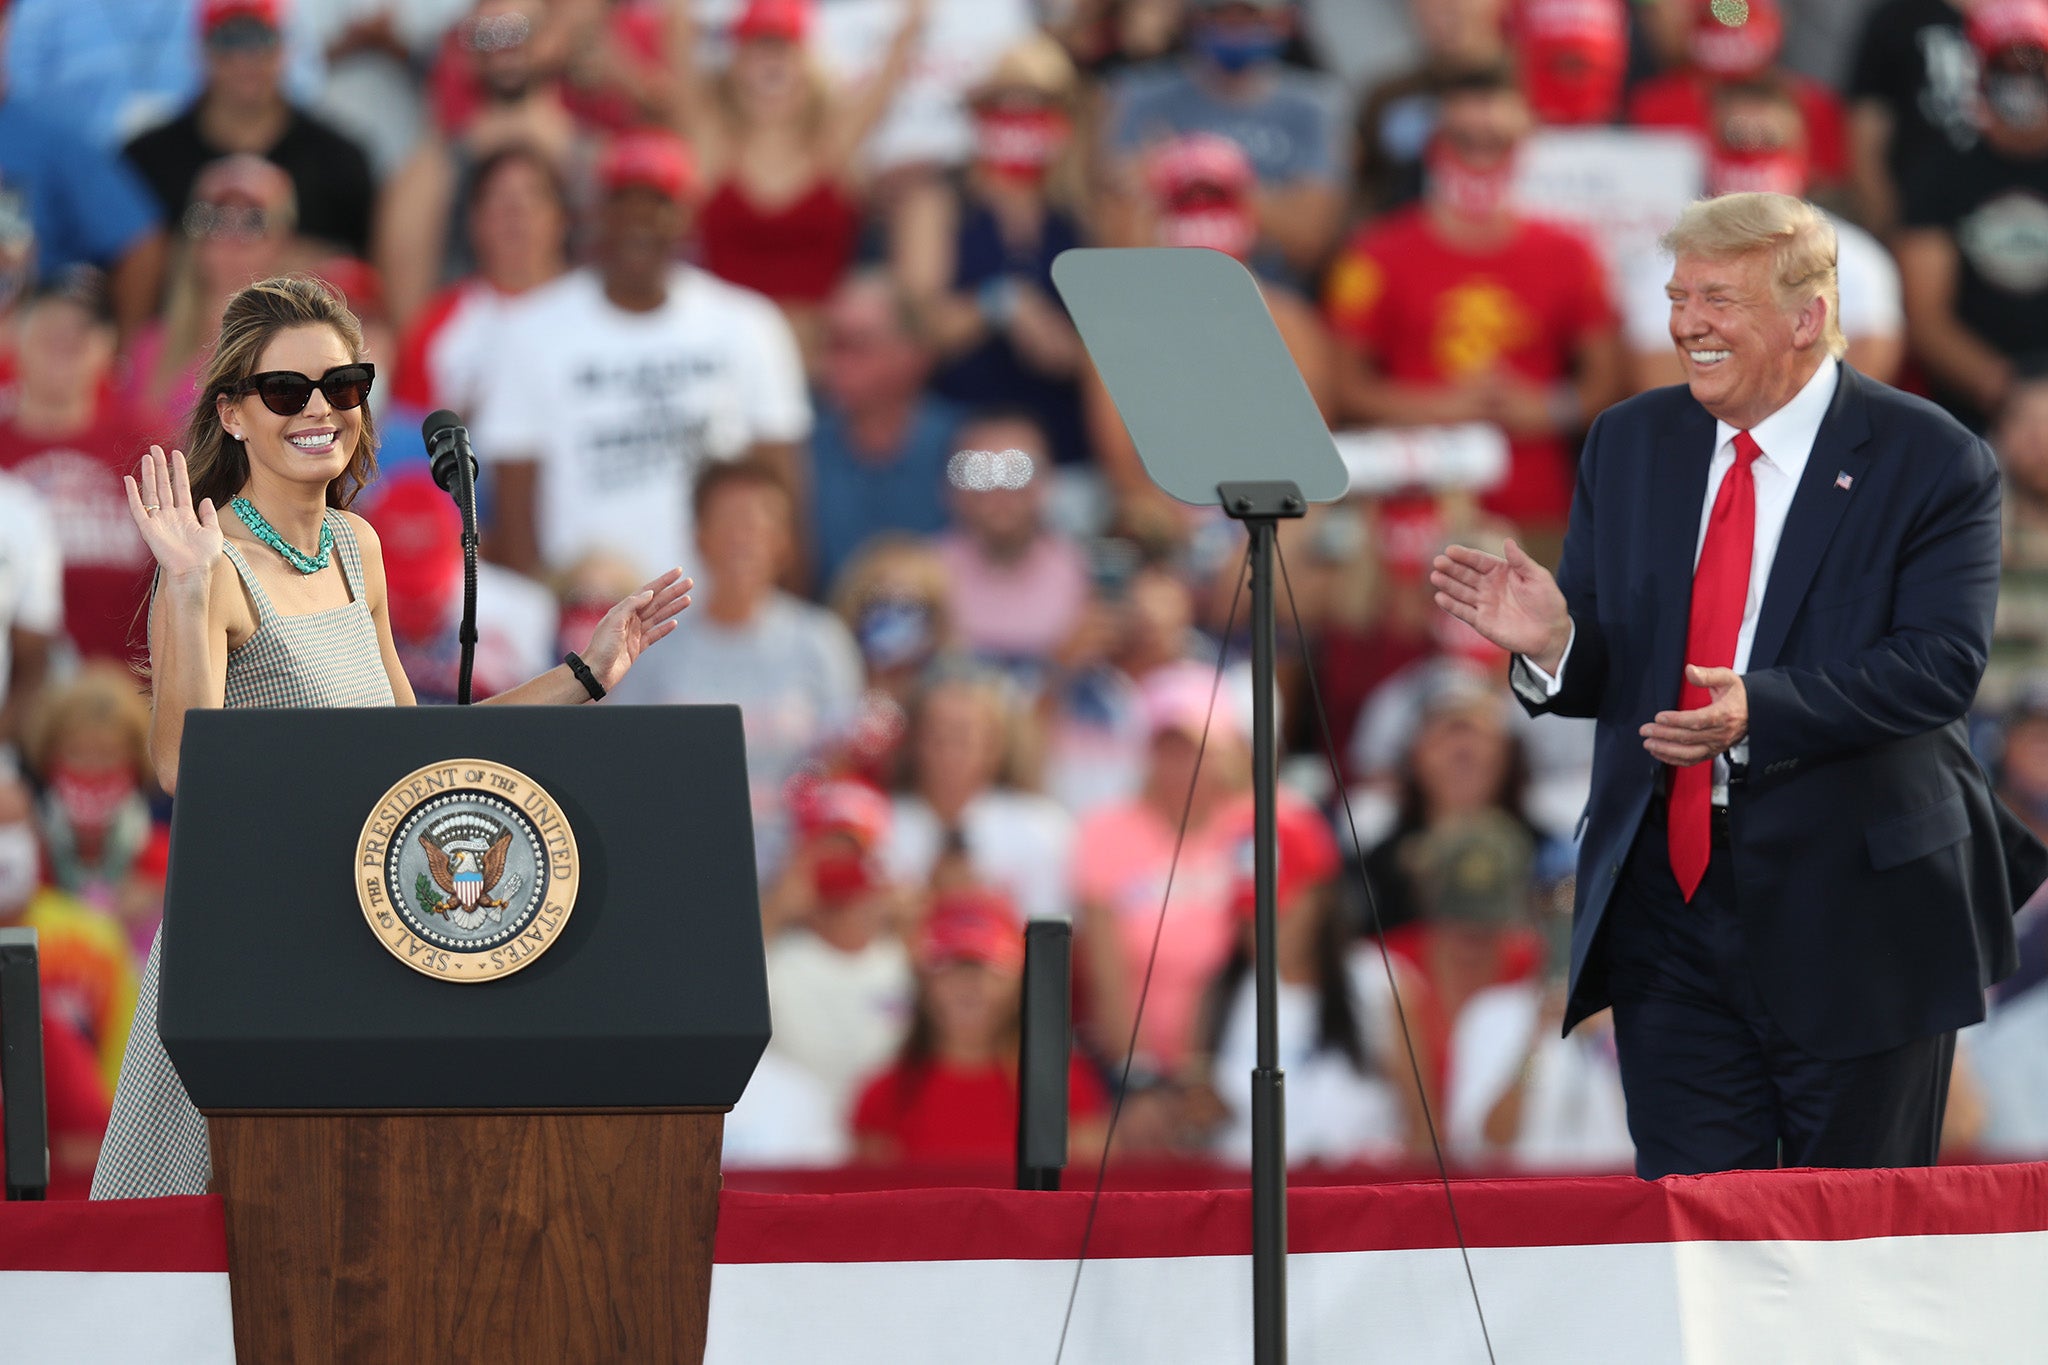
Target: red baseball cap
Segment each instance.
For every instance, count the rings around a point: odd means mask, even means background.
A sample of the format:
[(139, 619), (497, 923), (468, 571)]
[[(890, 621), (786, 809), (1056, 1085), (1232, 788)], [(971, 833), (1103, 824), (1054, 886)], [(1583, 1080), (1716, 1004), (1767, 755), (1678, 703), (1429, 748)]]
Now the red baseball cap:
[(1023, 966), (1024, 945), (1020, 918), (1012, 901), (1000, 891), (983, 887), (968, 887), (941, 893), (934, 901), (919, 932), (916, 954), (918, 964), (924, 971), (958, 962), (978, 963), (1009, 975), (1020, 974)]
[(630, 188), (651, 189), (672, 200), (682, 202), (696, 185), (696, 164), (688, 144), (674, 134), (662, 129), (642, 128), (621, 133), (610, 142), (599, 161), (598, 180), (607, 194)]
[(814, 783), (792, 793), (791, 801), (799, 831), (807, 837), (830, 833), (842, 833), (852, 836), (864, 851), (872, 851), (888, 837), (894, 813), (888, 798), (869, 784), (849, 779), (831, 779)]
[(2025, 47), (2048, 49), (2048, 0), (1992, 0), (1972, 11), (1967, 24), (1968, 37), (1981, 56), (1987, 59), (2011, 47)]
[(1775, 63), (1783, 43), (1783, 23), (1777, 0), (1699, 0), (1695, 25), (1688, 44), (1692, 63), (1707, 74), (1726, 79), (1741, 79), (1759, 74)]
[(360, 320), (385, 320), (384, 295), (380, 272), (368, 263), (356, 257), (341, 256), (332, 258), (316, 267), (311, 273), (327, 283), (338, 294)]
[(778, 40), (800, 45), (808, 37), (812, 19), (812, 7), (808, 0), (750, 0), (734, 24), (731, 33), (733, 41)]
[(199, 10), (201, 35), (209, 34), (222, 25), (236, 19), (254, 20), (272, 29), (281, 29), (285, 13), (285, 0), (202, 0)]
[[(1331, 879), (1342, 865), (1338, 847), (1330, 826), (1317, 809), (1305, 801), (1282, 792), (1276, 807), (1276, 906), (1282, 914), (1298, 903), (1303, 893)], [(1230, 898), (1232, 909), (1241, 918), (1250, 919), (1255, 909), (1256, 896), (1252, 809), (1247, 805), (1238, 820), (1242, 828), (1235, 851), (1234, 878)]]

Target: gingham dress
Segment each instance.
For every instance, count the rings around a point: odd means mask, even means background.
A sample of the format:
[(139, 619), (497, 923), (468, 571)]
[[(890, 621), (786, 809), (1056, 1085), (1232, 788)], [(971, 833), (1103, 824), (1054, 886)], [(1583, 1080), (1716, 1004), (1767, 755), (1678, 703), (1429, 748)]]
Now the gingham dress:
[[(228, 655), (224, 696), (226, 707), (332, 707), (391, 705), (395, 701), (383, 663), (376, 629), (366, 601), (359, 547), (343, 515), (331, 509), (325, 514), (353, 601), (344, 606), (312, 614), (282, 615), (275, 610), (238, 548), (230, 542), (224, 549), (257, 604), (258, 625), (251, 637)], [(192, 1103), (165, 1052), (157, 1028), (160, 932), (147, 961), (108, 1130), (92, 1187), (92, 1198), (132, 1198), (207, 1193), (212, 1174), (206, 1123)]]

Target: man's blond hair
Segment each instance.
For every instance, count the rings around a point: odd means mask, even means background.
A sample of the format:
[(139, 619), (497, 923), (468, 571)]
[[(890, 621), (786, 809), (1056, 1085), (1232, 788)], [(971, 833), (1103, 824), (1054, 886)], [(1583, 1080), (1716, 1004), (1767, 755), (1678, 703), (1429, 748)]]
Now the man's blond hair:
[(1817, 297), (1825, 301), (1826, 313), (1822, 338), (1830, 354), (1840, 359), (1848, 348), (1839, 324), (1838, 240), (1835, 228), (1821, 212), (1802, 199), (1780, 193), (1739, 191), (1693, 202), (1660, 241), (1664, 248), (1675, 256), (1690, 255), (1716, 260), (1730, 260), (1769, 250), (1774, 291), (1781, 305), (1793, 312)]

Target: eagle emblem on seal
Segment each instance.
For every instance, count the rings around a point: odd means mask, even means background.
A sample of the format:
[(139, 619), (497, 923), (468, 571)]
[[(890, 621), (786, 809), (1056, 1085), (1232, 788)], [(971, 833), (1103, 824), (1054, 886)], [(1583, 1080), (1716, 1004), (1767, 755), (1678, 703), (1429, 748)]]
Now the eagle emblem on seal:
[(519, 892), (519, 877), (505, 878), (507, 857), (513, 838), (512, 832), (492, 819), (473, 812), (462, 812), (435, 823), (418, 837), (433, 883), (443, 895), (422, 908), (428, 913), (439, 915), (463, 930), (473, 930), (485, 923), (502, 921), (502, 912)]

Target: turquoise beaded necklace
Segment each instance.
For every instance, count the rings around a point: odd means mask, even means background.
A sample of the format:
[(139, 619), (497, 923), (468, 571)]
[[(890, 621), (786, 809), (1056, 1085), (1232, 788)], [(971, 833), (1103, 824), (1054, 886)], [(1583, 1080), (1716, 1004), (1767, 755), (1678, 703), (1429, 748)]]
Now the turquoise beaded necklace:
[(238, 496), (231, 501), (230, 507), (251, 533), (275, 551), (302, 574), (309, 575), (327, 568), (331, 562), (333, 535), (331, 528), (323, 518), (317, 555), (308, 555), (283, 539), (246, 497)]

